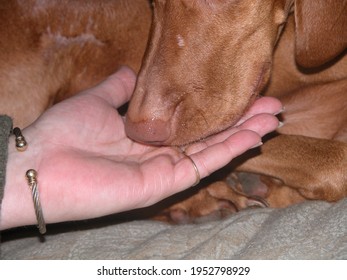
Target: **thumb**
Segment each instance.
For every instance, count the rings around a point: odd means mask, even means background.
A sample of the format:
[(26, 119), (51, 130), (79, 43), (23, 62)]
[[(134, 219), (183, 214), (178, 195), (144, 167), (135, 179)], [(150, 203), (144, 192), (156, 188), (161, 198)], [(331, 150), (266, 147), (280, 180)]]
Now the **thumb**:
[(95, 87), (90, 93), (94, 95), (102, 98), (109, 103), (113, 107), (117, 108), (129, 101), (135, 87), (136, 77), (135, 73), (128, 67), (123, 66), (115, 73), (110, 76), (104, 81), (100, 84)]

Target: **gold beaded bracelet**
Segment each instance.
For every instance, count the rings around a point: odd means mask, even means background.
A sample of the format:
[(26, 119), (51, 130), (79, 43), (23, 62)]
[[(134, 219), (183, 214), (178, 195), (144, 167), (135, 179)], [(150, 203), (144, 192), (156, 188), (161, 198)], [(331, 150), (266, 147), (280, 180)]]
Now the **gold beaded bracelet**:
[[(38, 223), (37, 227), (38, 227), (40, 233), (42, 234), (46, 233), (46, 224), (44, 219), (40, 201), (38, 188), (37, 175), (37, 171), (33, 169), (29, 169), (26, 173), (26, 178), (30, 189), (32, 193), (32, 196), (35, 210), (36, 218)], [(27, 143), (24, 137), (21, 132), (20, 128), (16, 127), (13, 130), (13, 134), (15, 135), (16, 145), (16, 149), (21, 152), (25, 151), (27, 147)]]

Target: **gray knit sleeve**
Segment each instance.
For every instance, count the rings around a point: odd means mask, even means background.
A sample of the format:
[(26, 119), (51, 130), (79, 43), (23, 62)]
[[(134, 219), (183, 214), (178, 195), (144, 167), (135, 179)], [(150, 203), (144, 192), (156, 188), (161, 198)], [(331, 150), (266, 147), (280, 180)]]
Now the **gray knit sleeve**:
[(12, 120), (9, 116), (0, 115), (0, 207), (3, 196), (5, 183), (6, 173), (6, 168), (8, 153), (8, 142), (12, 127)]

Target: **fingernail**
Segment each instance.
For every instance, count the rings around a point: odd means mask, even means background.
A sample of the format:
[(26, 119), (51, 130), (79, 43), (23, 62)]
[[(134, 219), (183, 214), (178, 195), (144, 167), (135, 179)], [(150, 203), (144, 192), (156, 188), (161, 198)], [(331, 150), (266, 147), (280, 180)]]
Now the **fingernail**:
[(285, 122), (279, 121), (277, 129), (278, 128), (279, 128), (283, 127), (284, 123)]
[(285, 107), (282, 107), (281, 110), (276, 113), (273, 114), (276, 115), (283, 113), (285, 111)]
[(264, 142), (260, 142), (255, 145), (251, 147), (251, 149), (256, 148), (264, 144), (262, 143)]

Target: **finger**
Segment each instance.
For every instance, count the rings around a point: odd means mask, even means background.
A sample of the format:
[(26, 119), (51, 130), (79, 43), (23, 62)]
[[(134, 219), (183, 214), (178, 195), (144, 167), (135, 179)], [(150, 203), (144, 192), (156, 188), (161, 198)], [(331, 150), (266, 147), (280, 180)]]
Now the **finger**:
[(129, 101), (132, 94), (134, 90), (136, 80), (136, 76), (134, 72), (129, 68), (124, 66), (122, 67), (115, 73), (110, 76), (104, 81), (89, 91), (89, 94), (93, 94), (93, 95), (101, 97), (109, 103), (113, 107), (117, 108)]
[(271, 97), (261, 97), (254, 102), (254, 103), (242, 117), (236, 125), (240, 125), (248, 119), (258, 114), (266, 113), (274, 115), (276, 115), (282, 112), (283, 111), (283, 107), (281, 103), (278, 99)]
[[(224, 142), (217, 143), (202, 150), (196, 153), (192, 154), (187, 153), (194, 162), (199, 172), (201, 178), (204, 178), (227, 164), (234, 158), (251, 148), (260, 144), (261, 142), (261, 137), (255, 132), (248, 130), (243, 130), (235, 133), (223, 141)], [(187, 158), (183, 158), (176, 164), (175, 171), (176, 176), (175, 180), (176, 184), (175, 185), (181, 188), (181, 190), (193, 185), (196, 182), (197, 178), (195, 169), (191, 161)]]
[(262, 113), (264, 114), (259, 114), (252, 117), (239, 126), (239, 129), (244, 130), (251, 130), (255, 132), (261, 136), (262, 137), (268, 133), (277, 129), (279, 125), (279, 121), (276, 116), (266, 113), (268, 114)]
[(238, 127), (233, 127), (226, 130), (203, 140), (185, 147), (184, 150), (188, 153), (192, 154), (200, 151), (212, 145), (225, 141), (229, 137), (234, 134), (238, 131), (243, 130), (250, 130), (255, 132), (262, 137), (266, 134), (274, 130), (278, 127), (279, 123), (277, 118), (271, 114), (260, 114), (250, 118)]

